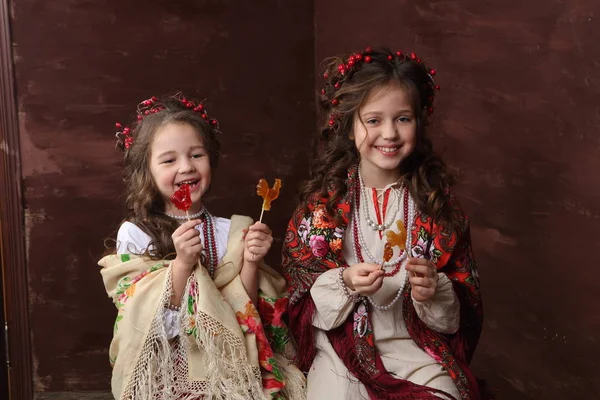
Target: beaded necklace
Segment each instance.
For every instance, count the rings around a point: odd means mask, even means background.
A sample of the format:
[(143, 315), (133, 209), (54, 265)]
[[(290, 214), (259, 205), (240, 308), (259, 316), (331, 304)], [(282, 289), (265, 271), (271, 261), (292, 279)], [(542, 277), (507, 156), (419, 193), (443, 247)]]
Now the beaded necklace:
[(360, 201), (362, 185), (362, 179), (357, 180), (357, 187), (355, 191), (353, 223), (353, 235), (354, 239), (352, 243), (355, 258), (357, 262), (364, 262), (362, 251), (363, 248), (367, 256), (377, 263), (384, 267), (388, 267), (394, 265), (394, 269), (391, 272), (383, 274), (388, 277), (396, 275), (400, 271), (402, 271), (401, 285), (393, 300), (388, 304), (382, 306), (375, 302), (372, 298), (367, 296), (367, 300), (377, 309), (383, 311), (390, 310), (400, 299), (408, 278), (407, 270), (401, 269), (402, 263), (410, 252), (412, 241), (412, 226), (414, 222), (415, 212), (415, 206), (410, 196), (408, 189), (404, 187), (404, 196), (402, 196), (404, 201), (404, 219), (407, 229), (407, 238), (405, 250), (401, 252), (397, 259), (386, 263), (381, 260), (375, 259), (369, 251), (359, 226), (360, 214)]

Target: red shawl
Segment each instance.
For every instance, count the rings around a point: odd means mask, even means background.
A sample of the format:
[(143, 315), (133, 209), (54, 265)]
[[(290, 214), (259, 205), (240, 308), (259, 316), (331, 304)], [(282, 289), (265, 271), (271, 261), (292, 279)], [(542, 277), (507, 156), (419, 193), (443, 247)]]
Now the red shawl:
[[(454, 232), (449, 232), (426, 215), (417, 211), (413, 228), (413, 257), (421, 251), (437, 266), (438, 271), (446, 274), (451, 280), (460, 302), (460, 328), (456, 334), (444, 334), (433, 331), (424, 324), (417, 315), (410, 297), (411, 289), (408, 283), (403, 293), (403, 317), (409, 333), (414, 342), (443, 366), (455, 383), (463, 399), (476, 400), (480, 398), (477, 383), (468, 366), (478, 342), (482, 326), (482, 308), (478, 277), (471, 247), (468, 221), (454, 197), (450, 194), (451, 203), (460, 220), (459, 228)], [(336, 210), (342, 221), (338, 226), (323, 209), (328, 197), (314, 198), (309, 202), (307, 213), (301, 205), (293, 215), (287, 229), (283, 251), (283, 267), (290, 286), (289, 291), (290, 296), (289, 307), (290, 329), (300, 349), (297, 362), (302, 371), (308, 371), (316, 354), (312, 321), (315, 305), (309, 292), (316, 279), (328, 269), (348, 266), (342, 256), (341, 236), (347, 227), (351, 213), (358, 170), (355, 166), (349, 172), (347, 184), (348, 192), (339, 202)], [(440, 399), (433, 394), (439, 391), (404, 380), (398, 379), (387, 372), (375, 347), (371, 328), (364, 337), (354, 333), (354, 316), (350, 315), (343, 325), (326, 333), (334, 349), (349, 371), (365, 385), (371, 399)], [(354, 310), (355, 314), (367, 302), (359, 302)]]

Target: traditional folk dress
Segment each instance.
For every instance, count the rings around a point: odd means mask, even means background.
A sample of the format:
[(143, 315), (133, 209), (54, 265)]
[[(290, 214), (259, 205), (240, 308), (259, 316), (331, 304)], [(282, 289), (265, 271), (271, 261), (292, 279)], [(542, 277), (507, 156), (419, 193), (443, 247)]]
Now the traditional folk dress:
[[(353, 166), (348, 175), (348, 192), (338, 203), (334, 210), (342, 221), (338, 223), (324, 210), (328, 197), (310, 199), (307, 213), (303, 207), (297, 209), (288, 226), (283, 251), (284, 267), (290, 286), (290, 328), (300, 350), (298, 360), (300, 368), (308, 372), (308, 399), (437, 399), (441, 398), (478, 399), (479, 394), (476, 382), (468, 366), (476, 346), (482, 326), (482, 311), (478, 277), (471, 249), (468, 221), (451, 195), (452, 206), (461, 219), (457, 232), (449, 232), (415, 207), (407, 190), (395, 184), (378, 191), (360, 184), (358, 168)], [(375, 226), (384, 225), (391, 234), (400, 235), (399, 220), (407, 229), (405, 250), (394, 248), (391, 260), (385, 264), (386, 275), (382, 288), (369, 298), (352, 293), (341, 281), (342, 269), (361, 261), (382, 264), (386, 236)], [(425, 257), (437, 266), (439, 279), (436, 294), (426, 302), (418, 302), (411, 298), (411, 289), (405, 266), (409, 254), (413, 257)]]

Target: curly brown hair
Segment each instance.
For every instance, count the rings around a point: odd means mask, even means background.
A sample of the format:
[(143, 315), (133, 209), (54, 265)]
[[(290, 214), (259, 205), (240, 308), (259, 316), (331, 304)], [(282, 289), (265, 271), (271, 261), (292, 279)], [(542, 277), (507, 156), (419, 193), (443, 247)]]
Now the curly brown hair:
[(425, 135), (429, 115), (433, 112), (433, 102), (437, 88), (433, 76), (436, 71), (428, 70), (423, 61), (414, 54), (393, 53), (386, 48), (367, 49), (363, 52), (325, 60), (323, 77), (326, 83), (321, 91), (320, 103), (327, 116), (322, 132), (324, 142), (319, 155), (311, 164), (310, 178), (300, 191), (300, 203), (306, 207), (312, 196), (323, 197), (332, 192), (325, 207), (332, 217), (337, 218), (334, 208), (348, 190), (346, 183), (349, 168), (360, 163), (360, 155), (351, 136), (354, 130), (355, 116), (373, 92), (391, 84), (398, 84), (409, 93), (416, 122), (417, 139), (415, 149), (399, 166), (403, 181), (413, 197), (419, 209), (453, 229), (457, 223), (455, 213), (450, 205), (448, 188), (454, 181), (444, 162), (433, 150), (432, 142)]
[[(189, 108), (190, 99), (182, 102), (181, 95), (165, 96), (162, 100), (153, 103), (153, 111), (135, 123), (132, 133), (133, 142), (124, 152), (124, 170), (123, 177), (126, 187), (126, 198), (125, 202), (127, 215), (124, 221), (131, 221), (151, 237), (151, 247), (143, 255), (155, 260), (174, 258), (175, 254), (175, 249), (171, 236), (179, 225), (177, 221), (165, 215), (165, 203), (155, 183), (150, 170), (151, 146), (156, 133), (167, 124), (187, 124), (194, 128), (202, 138), (204, 146), (208, 154), (211, 168), (217, 168), (219, 157), (220, 144), (217, 138), (217, 126), (210, 123), (206, 116)], [(114, 244), (109, 250), (115, 251)]]

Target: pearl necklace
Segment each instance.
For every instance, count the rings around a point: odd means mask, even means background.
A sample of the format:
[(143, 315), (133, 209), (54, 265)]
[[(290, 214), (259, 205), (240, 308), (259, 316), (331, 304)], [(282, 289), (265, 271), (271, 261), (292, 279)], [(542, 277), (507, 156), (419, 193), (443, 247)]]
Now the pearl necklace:
[[(393, 300), (389, 304), (385, 305), (381, 305), (374, 301), (369, 295), (367, 299), (372, 306), (377, 309), (381, 311), (388, 311), (402, 298), (402, 294), (408, 280), (408, 274), (405, 268), (401, 268), (401, 284)], [(409, 216), (407, 224), (407, 245), (402, 258), (403, 258), (402, 262), (403, 264), (405, 258), (406, 260), (409, 253), (410, 255), (412, 240), (412, 227), (414, 220), (414, 202), (410, 198), (409, 205)], [(408, 190), (407, 193), (408, 196)]]
[[(394, 221), (399, 210), (399, 206), (395, 208), (394, 212), (389, 214), (390, 219), (387, 222), (385, 221), (381, 224), (376, 223), (371, 219), (369, 211), (368, 206), (366, 191), (367, 190), (362, 179), (362, 176), (359, 171), (359, 179), (361, 196), (363, 197), (363, 207), (366, 221), (369, 226), (374, 230), (379, 231), (383, 231), (388, 229)], [(396, 189), (392, 189), (392, 193), (396, 196), (396, 201), (391, 203), (398, 203), (398, 195)], [(400, 191), (402, 190), (403, 186), (402, 184)]]
[(408, 275), (405, 269), (402, 269), (402, 280), (401, 278), (402, 283), (399, 288), (397, 293), (393, 300), (389, 304), (382, 306), (377, 303), (369, 296), (367, 296), (367, 299), (372, 306), (378, 310), (383, 311), (387, 311), (391, 309), (401, 298), (403, 292), (406, 285)]
[[(415, 206), (414, 202), (410, 196), (408, 189), (406, 189), (406, 194), (404, 195), (409, 196), (408, 218), (405, 218), (405, 222), (407, 233), (407, 237), (406, 248), (402, 255), (398, 258), (397, 262), (401, 263), (410, 253), (412, 245), (412, 225), (414, 224), (415, 212)], [(369, 303), (376, 309), (382, 311), (388, 311), (402, 298), (402, 294), (408, 280), (408, 274), (405, 268), (401, 268), (401, 284), (393, 300), (388, 305), (381, 305), (374, 301), (370, 296), (366, 296)], [(360, 201), (358, 190), (360, 190), (360, 186), (359, 186), (355, 198), (354, 211), (354, 226), (359, 233), (359, 238), (362, 234), (356, 221), (359, 219), (359, 208), (357, 203)], [(365, 262), (358, 254), (356, 241), (352, 242), (355, 259), (358, 262)], [(367, 246), (363, 246), (363, 248), (370, 257)], [(360, 185), (362, 182), (356, 182)], [(358, 244), (362, 246), (362, 242)]]
[[(393, 266), (401, 262), (407, 256), (408, 252), (405, 250), (400, 252), (398, 258), (386, 262), (373, 256), (367, 245), (359, 225), (360, 218), (359, 205), (358, 206), (359, 199), (357, 195), (356, 197), (354, 207), (353, 225), (355, 236), (357, 236), (361, 251), (364, 251), (369, 258), (375, 263), (383, 266), (384, 268)], [(407, 237), (405, 247), (406, 250), (411, 246), (412, 240), (412, 234), (411, 229), (414, 219), (414, 203), (410, 197), (408, 189), (404, 188), (404, 196), (399, 196), (399, 202), (404, 197), (408, 202), (408, 206), (404, 216), (404, 222), (407, 232)], [(362, 256), (359, 255), (356, 259), (358, 262), (362, 262)], [(352, 242), (357, 255), (359, 253), (356, 250), (356, 243)]]
[(194, 214), (188, 215), (173, 215), (165, 213), (166, 216), (177, 220), (187, 220), (188, 218), (191, 219), (189, 220), (198, 218), (204, 214), (205, 210), (204, 208), (198, 212)]

